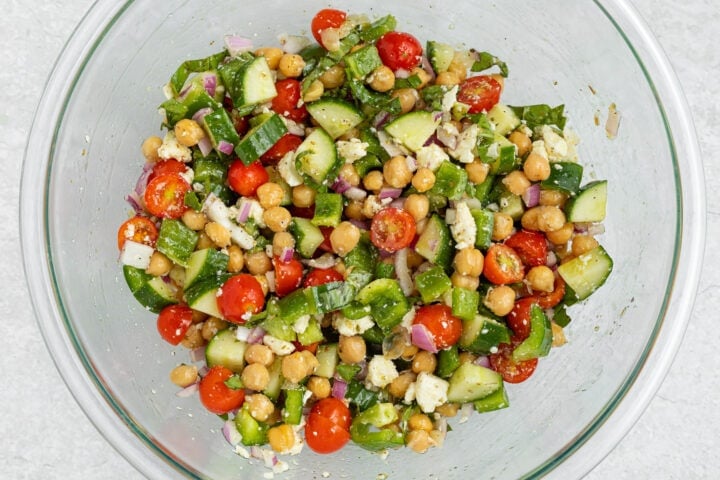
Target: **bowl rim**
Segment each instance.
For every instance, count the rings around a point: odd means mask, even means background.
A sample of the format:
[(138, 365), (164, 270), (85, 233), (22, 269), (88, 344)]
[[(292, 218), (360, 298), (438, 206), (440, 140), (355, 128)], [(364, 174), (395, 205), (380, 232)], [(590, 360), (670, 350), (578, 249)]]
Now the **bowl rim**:
[[(593, 0), (622, 36), (646, 76), (664, 120), (675, 169), (674, 174), (681, 193), (677, 198), (678, 222), (675, 242), (677, 247), (666, 296), (652, 336), (640, 360), (613, 398), (570, 444), (525, 476), (534, 478), (548, 475), (558, 478), (580, 478), (600, 462), (629, 431), (649, 404), (666, 375), (679, 348), (689, 320), (699, 281), (705, 241), (705, 186), (698, 143), (688, 106), (676, 75), (662, 49), (635, 8), (627, 0)], [(57, 102), (58, 98), (67, 99), (73, 92), (78, 78), (98, 44), (120, 16), (133, 4), (134, 0), (118, 3), (113, 0), (97, 0), (79, 22), (54, 64), (35, 113), (24, 155), (19, 208), (21, 245), (25, 275), (35, 315), (46, 345), (57, 368), (72, 395), (95, 427), (115, 449), (139, 471), (150, 478), (164, 478), (178, 474), (193, 477), (180, 461), (157, 447), (140, 427), (133, 422), (105, 390), (92, 372), (91, 364), (72, 333), (55, 283), (48, 240), (49, 231), (45, 213), (48, 200), (49, 174), (60, 122), (67, 102)], [(37, 195), (37, 178), (45, 178), (43, 195)], [(684, 168), (680, 169), (678, 152), (682, 152)], [(677, 279), (683, 279), (682, 288), (678, 288)], [(637, 39), (635, 45), (629, 41), (631, 36)], [(73, 78), (73, 82), (63, 83), (66, 78)], [(692, 184), (695, 189), (682, 188)]]

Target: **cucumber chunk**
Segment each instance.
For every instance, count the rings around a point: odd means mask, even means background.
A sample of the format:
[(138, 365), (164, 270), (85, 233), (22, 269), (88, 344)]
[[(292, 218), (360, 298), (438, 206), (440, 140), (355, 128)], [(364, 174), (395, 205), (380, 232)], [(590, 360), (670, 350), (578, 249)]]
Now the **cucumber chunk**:
[(158, 313), (166, 306), (177, 303), (174, 289), (161, 278), (150, 275), (141, 269), (127, 265), (124, 265), (123, 270), (124, 276), (132, 294), (140, 304), (151, 312)]
[(502, 384), (502, 376), (498, 373), (488, 368), (467, 362), (462, 364), (454, 371), (449, 380), (449, 386), (447, 394), (447, 398), (449, 402), (460, 403), (467, 403), (484, 398), (501, 388)]
[(487, 396), (473, 402), (475, 410), (480, 413), (489, 412), (509, 407), (509, 401), (506, 390), (503, 383), (499, 389)]
[(552, 332), (550, 322), (542, 309), (534, 303), (531, 308), (530, 317), (530, 334), (521, 344), (516, 347), (512, 354), (513, 361), (518, 362), (529, 360), (540, 357), (547, 356), (550, 350), (552, 342)]
[(434, 41), (427, 41), (427, 50), (428, 58), (432, 67), (436, 74), (437, 74), (447, 71), (453, 59), (455, 52), (454, 48), (447, 44)]
[(263, 119), (257, 125), (253, 126), (237, 144), (235, 148), (235, 152), (245, 165), (249, 165), (269, 150), (281, 137), (287, 133), (287, 127), (278, 114), (272, 114)]
[(571, 260), (563, 264), (558, 267), (558, 272), (569, 288), (566, 294), (566, 303), (572, 303), (585, 299), (604, 284), (611, 272), (613, 267), (613, 262), (611, 258), (602, 246), (598, 246), (590, 251)]
[(418, 239), (415, 248), (416, 252), (434, 264), (442, 266), (446, 270), (448, 270), (453, 257), (453, 242), (449, 228), (441, 218), (437, 215), (433, 215), (428, 222), (425, 229)]
[(508, 328), (503, 324), (487, 316), (478, 314), (469, 320), (463, 320), (463, 331), (458, 343), (459, 347), (470, 352), (484, 355), (490, 353), (501, 343), (510, 343), (510, 333)]
[(391, 137), (408, 148), (413, 151), (419, 150), (434, 133), (441, 119), (436, 117), (434, 113), (425, 111), (414, 111), (400, 116), (386, 125), (385, 130)]
[(331, 136), (322, 129), (319, 128), (314, 130), (310, 133), (296, 150), (295, 161), (295, 165), (298, 172), (308, 181), (315, 184), (329, 183), (333, 179), (335, 172), (339, 166), (337, 151), (335, 145)]
[(185, 273), (185, 280), (184, 287), (188, 288), (196, 281), (203, 278), (223, 272), (227, 267), (229, 256), (212, 248), (207, 249), (199, 250), (194, 252), (190, 255)]
[(520, 118), (516, 115), (512, 108), (504, 104), (498, 103), (487, 112), (487, 117), (495, 126), (495, 133), (504, 136), (517, 128), (521, 122)]
[(314, 373), (314, 375), (326, 378), (331, 378), (334, 376), (336, 367), (338, 363), (338, 345), (334, 343), (332, 344), (325, 344), (319, 345), (316, 353), (316, 357), (319, 364)]
[(334, 139), (344, 134), (362, 122), (364, 118), (363, 113), (350, 103), (339, 99), (331, 98), (329, 99), (321, 99), (311, 103), (306, 106), (308, 112), (317, 123)]
[(239, 74), (241, 83), (241, 92), (240, 96), (241, 104), (235, 106), (239, 108), (250, 105), (255, 105), (269, 101), (277, 95), (277, 91), (273, 80), (273, 76), (264, 56), (259, 56), (246, 64)]
[(185, 224), (178, 220), (168, 219), (164, 219), (161, 224), (157, 242), (157, 249), (171, 260), (180, 265), (185, 266), (197, 243), (199, 236), (196, 232), (188, 228)]
[(571, 199), (566, 206), (566, 211), (567, 217), (569, 222), (600, 222), (605, 220), (607, 199), (607, 181), (603, 180), (590, 183), (581, 189), (577, 196)]
[(223, 318), (221, 313), (217, 304), (217, 291), (229, 277), (228, 275), (222, 275), (218, 276), (207, 277), (197, 281), (191, 286), (185, 289), (185, 298), (188, 304), (192, 309), (197, 310), (217, 318)]
[(236, 338), (234, 327), (229, 329), (222, 330), (215, 334), (208, 344), (205, 353), (208, 367), (219, 365), (226, 367), (235, 373), (241, 373), (245, 364), (244, 356), (247, 348), (247, 343)]
[(295, 239), (298, 252), (305, 258), (311, 258), (321, 243), (325, 240), (321, 230), (316, 226), (312, 224), (310, 220), (294, 216), (290, 224), (289, 230)]

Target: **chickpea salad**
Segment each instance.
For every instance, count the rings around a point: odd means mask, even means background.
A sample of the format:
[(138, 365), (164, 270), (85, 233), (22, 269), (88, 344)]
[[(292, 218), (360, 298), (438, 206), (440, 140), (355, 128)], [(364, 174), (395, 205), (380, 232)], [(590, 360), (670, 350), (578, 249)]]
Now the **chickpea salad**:
[(180, 397), (197, 396), (205, 409), (224, 418), (223, 434), (238, 454), (259, 460), (278, 473), (288, 467), (277, 454), (298, 454), (305, 445), (320, 455), (338, 451), (350, 443), (374, 452), (406, 446), (418, 454), (443, 445), (451, 416), (466, 420), (472, 411), (485, 414), (509, 407), (508, 385), (526, 381), (553, 347), (564, 345), (569, 306), (587, 298), (607, 280), (614, 262), (595, 237), (604, 233), (607, 181), (584, 182), (577, 154), (578, 138), (566, 125), (563, 105), (510, 106), (500, 101), (508, 73), (508, 65), (491, 53), (428, 40), (424, 47), (413, 35), (399, 30), (393, 15), (374, 20), (328, 8), (314, 15), (310, 26), (315, 42), (302, 36), (280, 35), (278, 45), (256, 46), (244, 37), (226, 36), (224, 50), (210, 57), (183, 62), (164, 88), (167, 100), (160, 106), (166, 134), (147, 138), (141, 147), (147, 162), (128, 200), (135, 213), (118, 228), (118, 243), (125, 279), (137, 302), (157, 315), (157, 330), (164, 341), (190, 349), (189, 359), (169, 373)]

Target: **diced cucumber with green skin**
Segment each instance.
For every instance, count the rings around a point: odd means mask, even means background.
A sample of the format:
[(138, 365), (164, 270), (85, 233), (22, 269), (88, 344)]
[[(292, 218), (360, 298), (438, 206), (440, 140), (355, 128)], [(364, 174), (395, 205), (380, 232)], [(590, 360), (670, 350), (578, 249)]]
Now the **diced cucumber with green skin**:
[(607, 180), (601, 180), (592, 182), (583, 187), (575, 197), (570, 199), (565, 208), (568, 221), (573, 222), (600, 222), (605, 220), (607, 199)]
[(445, 197), (452, 200), (457, 200), (461, 198), (465, 192), (468, 181), (468, 176), (465, 169), (449, 161), (443, 161), (435, 172), (435, 183), (429, 192)]
[(454, 372), (449, 380), (449, 386), (447, 394), (447, 398), (449, 402), (458, 403), (466, 403), (475, 401), (484, 398), (493, 393), (502, 387), (502, 376), (494, 370), (467, 362), (460, 365)]
[(613, 269), (613, 260), (602, 246), (597, 246), (592, 250), (569, 261), (563, 264), (558, 267), (558, 272), (569, 288), (564, 301), (569, 304), (585, 299), (604, 284)]
[(259, 56), (244, 65), (238, 70), (233, 79), (235, 84), (233, 100), (236, 108), (240, 109), (246, 106), (257, 105), (268, 101), (275, 97), (277, 93), (273, 76), (264, 56)]
[(278, 399), (284, 379), (282, 376), (282, 358), (276, 357), (272, 364), (268, 367), (269, 375), (269, 381), (266, 387), (262, 393), (275, 402)]
[(459, 352), (457, 345), (453, 345), (452, 347), (439, 351), (437, 355), (437, 364), (436, 375), (442, 378), (449, 378), (460, 365)]
[(324, 241), (324, 237), (320, 229), (307, 219), (298, 217), (293, 217), (289, 227), (289, 231), (295, 239), (297, 250), (303, 258), (311, 258), (320, 244)]
[(402, 115), (385, 125), (384, 130), (394, 139), (412, 151), (416, 151), (423, 147), (426, 142), (434, 133), (440, 122), (440, 118), (436, 118), (434, 113), (426, 111), (414, 111)]
[(505, 136), (506, 135), (517, 128), (520, 124), (521, 120), (509, 106), (501, 103), (498, 103), (487, 112), (487, 117), (495, 126), (495, 132), (499, 135)]
[(211, 276), (215, 276), (226, 270), (229, 259), (228, 255), (212, 248), (208, 248), (193, 252), (189, 258), (185, 273), (185, 278), (184, 287), (188, 289), (196, 280)]
[(234, 146), (240, 141), (240, 139), (235, 129), (232, 121), (229, 115), (225, 109), (221, 107), (203, 117), (203, 121), (205, 129), (212, 144), (218, 153), (222, 153), (218, 149), (221, 142), (226, 142)]
[(560, 190), (573, 196), (578, 193), (580, 185), (582, 179), (583, 169), (582, 165), (574, 162), (550, 162), (550, 176), (541, 182), (541, 188), (545, 189)]
[(503, 324), (485, 315), (476, 314), (471, 320), (463, 320), (463, 331), (458, 343), (459, 347), (467, 351), (483, 355), (490, 354), (501, 343), (510, 343), (510, 333), (508, 328)]
[(186, 226), (181, 221), (172, 219), (164, 219), (161, 224), (156, 246), (157, 250), (165, 255), (174, 262), (182, 266), (187, 266), (188, 259), (194, 250), (198, 240), (199, 236), (198, 234)]
[(341, 194), (335, 193), (317, 193), (315, 199), (315, 208), (314, 215), (311, 221), (312, 225), (335, 227), (340, 223), (343, 211), (343, 198)]
[(385, 334), (389, 333), (394, 327), (400, 323), (403, 317), (410, 309), (410, 305), (405, 295), (396, 280), (392, 279), (378, 279), (371, 282), (360, 290), (356, 297), (359, 302), (370, 306), (371, 314), (376, 323)]
[(452, 304), (451, 306), (452, 314), (460, 319), (469, 321), (473, 319), (478, 312), (478, 308), (480, 299), (480, 295), (478, 291), (457, 287), (453, 287), (451, 296)]
[(530, 333), (528, 337), (513, 350), (512, 356), (513, 362), (519, 362), (547, 356), (550, 350), (552, 342), (552, 333), (550, 321), (542, 309), (537, 304), (533, 304), (530, 311)]
[(326, 378), (332, 378), (334, 375), (336, 367), (338, 363), (338, 346), (334, 343), (329, 344), (323, 344), (318, 346), (316, 353), (316, 357), (319, 364), (314, 373), (314, 375)]
[(295, 163), (296, 168), (306, 181), (314, 185), (328, 184), (333, 181), (337, 170), (339, 167), (339, 159), (335, 145), (330, 135), (320, 128), (317, 128), (310, 133), (296, 150)]
[(517, 163), (516, 159), (517, 147), (502, 135), (495, 133), (492, 142), (488, 144), (484, 144), (479, 147), (477, 152), (482, 161), (488, 164), (490, 168), (490, 174), (493, 175), (510, 173), (516, 169)]
[(356, 79), (362, 79), (383, 64), (379, 56), (378, 51), (375, 45), (369, 44), (345, 56), (344, 61), (348, 72)]
[(242, 438), (242, 443), (247, 446), (258, 445), (263, 445), (267, 443), (267, 435), (268, 425), (254, 419), (250, 413), (248, 404), (246, 404), (239, 410), (234, 419), (236, 427)]
[(295, 425), (299, 425), (302, 419), (303, 397), (306, 390), (302, 387), (285, 390), (285, 404), (282, 413), (282, 419), (286, 424)]
[(453, 59), (456, 50), (450, 45), (434, 41), (427, 41), (427, 54), (431, 65), (436, 74), (437, 74), (447, 71)]
[(305, 331), (297, 334), (297, 340), (300, 344), (305, 346), (313, 343), (320, 342), (324, 340), (324, 336), (321, 329), (320, 324), (315, 318), (311, 318)]
[(471, 209), (471, 213), (475, 221), (476, 227), (476, 237), (475, 246), (481, 249), (488, 249), (492, 241), (492, 234), (494, 226), (494, 214), (492, 211), (480, 209)]
[(353, 163), (353, 167), (354, 166), (360, 178), (364, 178), (371, 170), (382, 169), (382, 163), (377, 156), (372, 154), (368, 154)]
[(508, 215), (516, 221), (520, 219), (525, 211), (524, 205), (521, 197), (510, 192), (507, 191), (502, 194), (498, 200), (498, 203), (500, 208), (499, 212)]
[(445, 274), (444, 269), (440, 266), (435, 266), (415, 276), (415, 284), (421, 296), (423, 303), (429, 303), (441, 297), (446, 292), (452, 288), (452, 284), (449, 277)]
[(506, 390), (503, 383), (499, 389), (485, 397), (473, 402), (475, 410), (480, 413), (490, 412), (509, 407), (509, 401)]
[(217, 303), (217, 291), (231, 275), (225, 275), (211, 276), (198, 280), (184, 291), (185, 298), (188, 304), (192, 309), (200, 311), (214, 317), (223, 318), (219, 310)]
[(364, 120), (364, 116), (360, 110), (352, 104), (344, 100), (333, 98), (325, 98), (307, 104), (306, 107), (308, 112), (317, 123), (321, 127), (327, 132), (333, 140), (338, 137), (346, 133)]
[(150, 275), (141, 269), (127, 265), (123, 266), (124, 277), (135, 299), (145, 308), (154, 313), (158, 313), (166, 306), (177, 303), (174, 289), (161, 278)]
[(442, 266), (446, 271), (449, 269), (454, 253), (454, 247), (452, 237), (449, 228), (442, 218), (437, 215), (432, 215), (428, 221), (425, 229), (418, 239), (414, 250), (423, 257), (434, 264)]
[(394, 16), (390, 15), (386, 15), (373, 22), (360, 32), (360, 39), (364, 42), (372, 42), (378, 39), (387, 32), (393, 31), (396, 27), (396, 20)]
[(244, 356), (248, 346), (246, 342), (236, 339), (235, 328), (229, 328), (220, 331), (215, 334), (206, 347), (205, 354), (208, 367), (219, 365), (226, 367), (235, 373), (241, 373), (245, 364)]
[(275, 114), (271, 114), (265, 118), (262, 122), (251, 128), (237, 144), (235, 148), (235, 152), (245, 165), (249, 165), (259, 158), (271, 148), (281, 137), (287, 133), (287, 127), (279, 115)]

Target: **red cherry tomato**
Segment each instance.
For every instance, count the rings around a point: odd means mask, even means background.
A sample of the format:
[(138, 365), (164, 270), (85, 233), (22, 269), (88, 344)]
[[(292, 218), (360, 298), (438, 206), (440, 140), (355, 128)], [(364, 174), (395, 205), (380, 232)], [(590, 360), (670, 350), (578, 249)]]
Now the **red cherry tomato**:
[(421, 324), (426, 327), (433, 337), (435, 345), (440, 350), (450, 347), (458, 341), (462, 333), (462, 321), (458, 318), (452, 315), (451, 308), (443, 304), (432, 304), (423, 306), (419, 308), (413, 321), (414, 324)]
[(264, 154), (261, 157), (261, 162), (265, 164), (275, 164), (285, 156), (289, 152), (296, 150), (303, 140), (299, 136), (288, 133), (286, 133)]
[(294, 79), (284, 79), (276, 82), (277, 95), (273, 99), (271, 103), (271, 109), (277, 113), (286, 117), (296, 122), (301, 122), (307, 117), (308, 113), (305, 105), (298, 107), (298, 104), (301, 98), (301, 85), (299, 81)]
[(203, 377), (199, 384), (199, 394), (201, 402), (210, 412), (219, 415), (225, 414), (242, 406), (245, 398), (245, 394), (243, 389), (232, 389), (224, 383), (234, 374), (231, 370), (223, 366), (217, 365), (210, 369), (208, 373)]
[(494, 244), (488, 250), (485, 259), (483, 270), (484, 276), (491, 282), (498, 285), (521, 282), (524, 277), (524, 267), (522, 261), (516, 252), (508, 246), (503, 244)]
[(128, 240), (154, 247), (158, 236), (158, 229), (152, 221), (146, 217), (138, 215), (129, 219), (122, 224), (119, 229), (117, 235), (118, 249), (121, 251), (125, 243)]
[(316, 353), (319, 342), (317, 342), (311, 343), (307, 345), (303, 345), (298, 341), (292, 341), (293, 345), (295, 346), (295, 350), (299, 352), (301, 351), (305, 351), (306, 350), (314, 354)]
[(177, 345), (181, 342), (192, 322), (192, 309), (184, 305), (171, 305), (162, 309), (157, 320), (157, 328), (161, 337), (169, 343), (173, 345)]
[(327, 454), (335, 452), (341, 449), (347, 444), (350, 439), (350, 434), (348, 430), (332, 423), (332, 421), (325, 417), (320, 415), (311, 413), (308, 417), (305, 429), (305, 437), (308, 447), (315, 452), (321, 454)]
[(334, 228), (327, 226), (318, 227), (323, 235), (323, 241), (318, 247), (317, 252), (328, 252), (333, 253), (332, 245), (330, 240), (330, 236)]
[(345, 12), (334, 9), (321, 9), (314, 17), (311, 22), (311, 27), (312, 35), (319, 44), (322, 45), (322, 39), (321, 34), (323, 29), (330, 28), (339, 28), (345, 21), (347, 16)]
[(144, 196), (146, 208), (152, 215), (163, 218), (175, 219), (180, 218), (186, 209), (184, 202), (185, 195), (191, 188), (188, 182), (179, 175), (175, 173), (170, 173), (159, 175), (148, 183)]
[[(308, 219), (312, 219), (314, 215), (315, 208), (314, 204), (309, 207), (298, 207), (293, 204), (290, 208), (291, 215), (294, 217), (298, 217)], [(320, 227), (321, 229), (325, 227)]]
[(249, 129), (249, 121), (248, 116), (240, 116), (234, 115), (232, 118), (234, 128), (237, 134), (242, 137), (246, 134)]
[(379, 55), (384, 65), (395, 71), (401, 69), (410, 70), (415, 67), (420, 63), (422, 54), (422, 46), (416, 38), (408, 33), (402, 32), (391, 31), (382, 36), (376, 43)]
[(186, 172), (187, 168), (186, 164), (175, 159), (169, 159), (156, 162), (153, 166), (150, 174), (147, 181), (150, 181), (157, 176), (171, 173), (178, 174)]
[(308, 287), (317, 286), (333, 282), (343, 281), (344, 279), (343, 274), (332, 268), (325, 269), (315, 269), (309, 272), (303, 282), (303, 286)]
[(251, 274), (240, 274), (232, 277), (223, 284), (217, 297), (218, 308), (227, 321), (239, 324), (245, 324), (248, 312), (251, 314), (259, 313), (263, 309), (265, 302), (264, 294), (260, 283)]
[(275, 256), (272, 260), (275, 273), (275, 293), (280, 297), (287, 295), (297, 289), (302, 284), (303, 266), (297, 259), (294, 258), (287, 262), (281, 261), (279, 257)]
[(517, 300), (512, 310), (507, 316), (507, 324), (514, 333), (513, 338), (521, 341), (526, 339), (529, 335), (531, 326), (530, 321), (530, 315), (532, 304), (538, 304), (538, 299), (533, 296), (530, 297), (525, 297)]
[(311, 409), (310, 414), (314, 414), (319, 415), (331, 421), (331, 423), (340, 427), (345, 430), (349, 430), (352, 420), (352, 416), (350, 411), (343, 401), (333, 397), (326, 398), (316, 402)]
[(228, 172), (228, 183), (231, 189), (240, 195), (245, 196), (254, 196), (258, 187), (269, 181), (269, 176), (267, 172), (260, 162), (256, 161), (247, 166), (240, 160), (235, 160), (230, 166)]
[(547, 264), (547, 242), (544, 234), (537, 232), (525, 230), (520, 230), (505, 240), (504, 244), (514, 249), (525, 265), (531, 267), (543, 265)]
[(377, 247), (389, 252), (395, 252), (409, 246), (412, 242), (416, 233), (416, 225), (415, 220), (411, 214), (404, 210), (392, 207), (388, 207), (381, 210), (373, 217), (371, 225), (371, 242)]
[(509, 383), (520, 383), (528, 379), (534, 372), (537, 366), (538, 358), (519, 362), (515, 362), (512, 358), (512, 353), (515, 347), (515, 341), (513, 345), (507, 344), (500, 344), (498, 347), (498, 352), (489, 356), (491, 367), (503, 377), (503, 380)]
[(502, 87), (499, 82), (490, 76), (482, 75), (468, 78), (461, 84), (457, 97), (458, 102), (469, 105), (469, 113), (472, 114), (490, 110), (493, 106), (499, 102)]
[(554, 290), (551, 292), (543, 292), (537, 295), (537, 302), (540, 307), (544, 309), (553, 308), (563, 300), (565, 293), (565, 281), (558, 275), (556, 275), (554, 283)]

